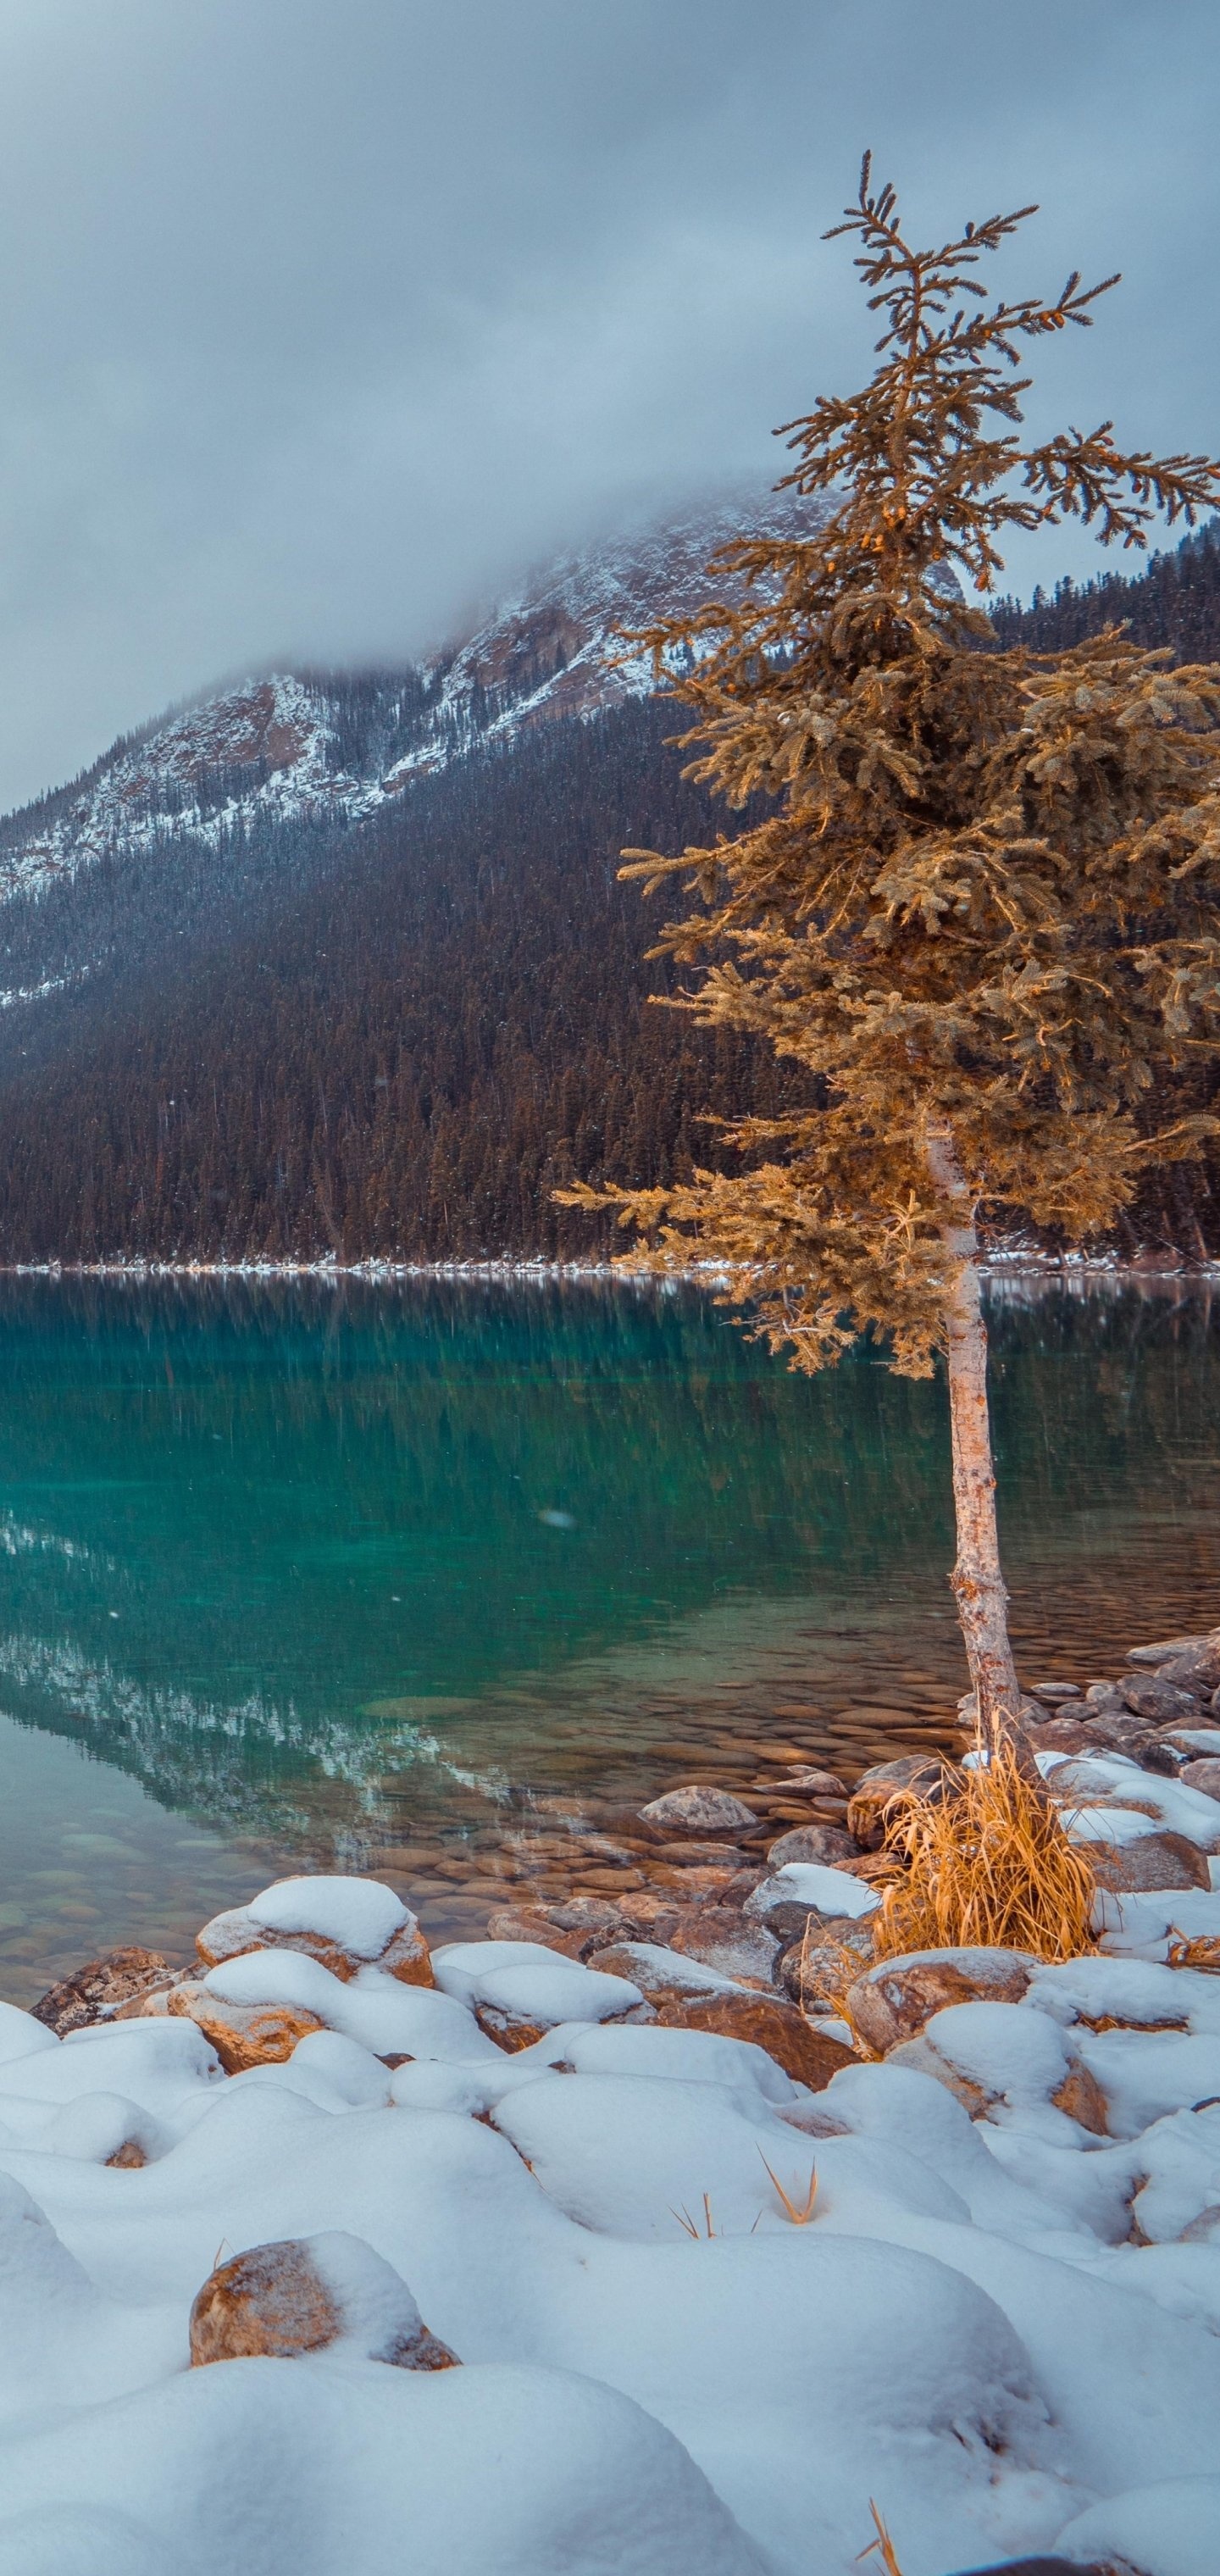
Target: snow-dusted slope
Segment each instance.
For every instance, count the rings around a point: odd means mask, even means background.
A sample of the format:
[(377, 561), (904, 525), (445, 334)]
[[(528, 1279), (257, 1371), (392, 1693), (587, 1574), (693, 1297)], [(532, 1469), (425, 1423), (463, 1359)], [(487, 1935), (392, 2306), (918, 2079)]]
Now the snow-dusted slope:
[(786, 497), (763, 496), (705, 506), (563, 560), (525, 585), (469, 634), (417, 666), (363, 673), (278, 672), (221, 689), (118, 742), (81, 778), (0, 823), (0, 900), (44, 888), (105, 855), (132, 852), (190, 833), (210, 837), (256, 813), (357, 820), (463, 752), (558, 716), (587, 717), (654, 686), (648, 657), (623, 658), (616, 630), (697, 606), (712, 593), (705, 567), (717, 548), (739, 535), (791, 520), (792, 506)]

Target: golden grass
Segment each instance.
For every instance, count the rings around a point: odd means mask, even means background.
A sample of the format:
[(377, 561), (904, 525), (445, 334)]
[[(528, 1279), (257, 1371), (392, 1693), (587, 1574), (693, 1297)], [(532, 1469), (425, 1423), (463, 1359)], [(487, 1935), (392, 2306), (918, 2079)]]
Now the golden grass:
[(817, 2178), (816, 2163), (812, 2168), (806, 2197), (803, 2204), (798, 2204), (789, 2194), (779, 2180), (760, 2149), (760, 2158), (781, 2204), (784, 2214), (792, 2225), (801, 2226), (808, 2224), (813, 2217), (817, 2191)]
[(1177, 1927), (1171, 1925), (1170, 1930), (1178, 1936), (1172, 1940), (1167, 1956), (1167, 1962), (1170, 1966), (1191, 1968), (1207, 1973), (1220, 1973), (1220, 1939), (1213, 1936), (1186, 1937), (1177, 1932)]
[(1096, 1882), (1087, 1858), (1068, 1839), (1039, 1780), (1024, 1769), (1012, 1744), (1002, 1739), (985, 1764), (962, 1772), (960, 1794), (937, 1801), (913, 1792), (899, 1793), (887, 1818), (887, 1846), (907, 1864), (902, 1878), (886, 1891), (872, 1925), (877, 1960), (919, 1950), (976, 1946), (1019, 1948), (1049, 1962), (1066, 1960), (1094, 1948), (1090, 1925)]
[(885, 2576), (903, 2576), (892, 2540), (885, 2522), (875, 2501), (870, 2498), (869, 2509), (874, 2524), (876, 2537), (857, 2556), (857, 2564), (877, 2553), (885, 2572)]

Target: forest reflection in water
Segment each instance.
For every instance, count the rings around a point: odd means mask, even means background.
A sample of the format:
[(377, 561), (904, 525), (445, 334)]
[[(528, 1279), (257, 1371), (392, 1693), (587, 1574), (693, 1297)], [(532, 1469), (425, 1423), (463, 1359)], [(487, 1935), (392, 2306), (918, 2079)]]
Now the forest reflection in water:
[[(815, 1382), (798, 1378), (748, 1343), (706, 1296), (598, 1283), (91, 1281), (0, 1281), (5, 1396), (0, 1409), (0, 1990), (15, 1995), (107, 1940), (150, 1938), (180, 1956), (208, 1908), (246, 1894), (290, 1854), (372, 1868), (427, 1896), (436, 1920), (456, 1928), (484, 1915), (494, 1848), (531, 1813), (588, 1817), (692, 1774), (747, 1781), (769, 1739), (854, 1768), (896, 1743), (951, 1742), (963, 1669), (945, 1576), (953, 1548), (944, 1387), (896, 1380), (871, 1349)], [(1019, 1284), (990, 1298), (1002, 1528), (1025, 1678), (1110, 1671), (1134, 1638), (1214, 1622), (1220, 1601), (1220, 1344), (1206, 1291), (1024, 1292)]]

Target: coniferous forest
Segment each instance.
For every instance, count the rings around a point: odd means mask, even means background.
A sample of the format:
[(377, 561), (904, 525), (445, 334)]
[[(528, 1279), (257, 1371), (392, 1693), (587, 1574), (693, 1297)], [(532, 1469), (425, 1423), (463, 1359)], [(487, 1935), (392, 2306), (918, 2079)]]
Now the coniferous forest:
[[(265, 820), (216, 842), (187, 838), (101, 860), (70, 881), (6, 906), (0, 948), (4, 985), (66, 979), (35, 1007), (0, 1012), (0, 1261), (401, 1257), (439, 1261), (534, 1255), (583, 1259), (608, 1248), (605, 1219), (554, 1206), (552, 1191), (575, 1177), (652, 1186), (718, 1160), (713, 1117), (794, 1102), (801, 1078), (737, 1035), (707, 1033), (649, 1000), (675, 980), (645, 952), (664, 914), (616, 876), (625, 843), (672, 848), (713, 835), (725, 820), (681, 774), (672, 705), (646, 700), (587, 721), (553, 721), (500, 750), (470, 753), (364, 825)], [(1122, 618), (1140, 644), (1170, 644), (1178, 659), (1220, 658), (1220, 546), (1207, 530), (1130, 580), (1116, 575), (995, 611), (999, 639), (1051, 651)], [(1124, 1246), (1220, 1247), (1220, 1174), (1203, 1164), (1152, 1175), (1124, 1229)], [(1185, 1082), (1181, 1096), (1197, 1107), (1207, 1089)]]

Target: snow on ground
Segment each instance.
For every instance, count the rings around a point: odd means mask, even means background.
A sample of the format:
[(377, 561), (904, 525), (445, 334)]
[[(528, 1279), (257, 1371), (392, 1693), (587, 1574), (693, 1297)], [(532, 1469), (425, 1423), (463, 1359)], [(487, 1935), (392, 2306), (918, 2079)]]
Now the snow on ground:
[[(203, 1983), (223, 2003), (296, 2005), (324, 2022), (285, 2061), (226, 2076), (194, 2020), (169, 2016), (107, 2022), (60, 2040), (14, 2007), (0, 2007), (0, 2576), (517, 2576), (848, 2576), (883, 2514), (905, 2576), (939, 2576), (1050, 2548), (1159, 2576), (1214, 2576), (1220, 2491), (1220, 1979), (1158, 1958), (1188, 1894), (1114, 1899), (1106, 1953), (1034, 1973), (1021, 2003), (955, 2002), (888, 2061), (850, 2064), (812, 2095), (752, 2043), (650, 2021), (633, 1986), (525, 1944), (464, 1943), (435, 1954), (436, 1988), (402, 1984), (369, 1963), (398, 1924), (385, 1890), (335, 1881), (268, 1891), (255, 1910), (280, 1937), (324, 1929), (354, 1954), (348, 1981), (283, 1945), (223, 1962)], [(319, 2350), (190, 2366), (190, 2306), (218, 2263), (303, 2238), (346, 2325)], [(368, 2357), (395, 2319), (420, 2317), (461, 2366), (426, 2370)], [(488, 2036), (476, 2014), (527, 2023), (541, 2035), (511, 2053)], [(1074, 2116), (1102, 2099), (1103, 2129)], [(952, 2084), (987, 2102), (974, 2119)]]

